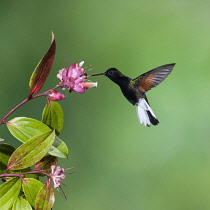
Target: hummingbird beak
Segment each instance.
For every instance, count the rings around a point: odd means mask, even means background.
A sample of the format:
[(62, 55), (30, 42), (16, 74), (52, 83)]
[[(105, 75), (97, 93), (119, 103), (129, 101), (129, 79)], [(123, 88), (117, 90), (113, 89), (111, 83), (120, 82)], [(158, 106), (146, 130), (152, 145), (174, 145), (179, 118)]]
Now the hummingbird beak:
[(99, 74), (94, 74), (88, 76), (94, 76), (105, 75), (105, 73), (97, 73)]

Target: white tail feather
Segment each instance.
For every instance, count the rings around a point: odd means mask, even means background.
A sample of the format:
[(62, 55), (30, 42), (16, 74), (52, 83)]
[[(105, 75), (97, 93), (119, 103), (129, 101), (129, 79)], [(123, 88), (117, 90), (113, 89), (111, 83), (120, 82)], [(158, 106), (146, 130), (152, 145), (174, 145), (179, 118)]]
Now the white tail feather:
[[(144, 98), (140, 98), (138, 103), (137, 106), (137, 114), (139, 122), (145, 126), (150, 126), (152, 124), (157, 125), (158, 123), (158, 121), (154, 113), (150, 107), (147, 102)], [(151, 118), (150, 120), (151, 116), (153, 118), (153, 122), (151, 124)], [(149, 118), (148, 112), (150, 112), (150, 116)]]

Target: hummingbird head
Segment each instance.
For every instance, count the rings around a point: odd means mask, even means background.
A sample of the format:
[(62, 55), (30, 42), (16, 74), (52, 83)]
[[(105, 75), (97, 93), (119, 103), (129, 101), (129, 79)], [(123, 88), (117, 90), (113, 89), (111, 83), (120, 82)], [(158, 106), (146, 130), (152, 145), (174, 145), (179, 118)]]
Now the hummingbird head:
[(91, 75), (94, 76), (102, 75), (106, 76), (111, 80), (116, 83), (118, 83), (118, 82), (120, 79), (125, 77), (118, 69), (114, 68), (111, 68), (109, 69), (105, 72), (103, 73)]
[(115, 81), (119, 80), (119, 78), (124, 76), (118, 69), (114, 68), (111, 68), (107, 70), (104, 74), (106, 76), (111, 80), (115, 82)]

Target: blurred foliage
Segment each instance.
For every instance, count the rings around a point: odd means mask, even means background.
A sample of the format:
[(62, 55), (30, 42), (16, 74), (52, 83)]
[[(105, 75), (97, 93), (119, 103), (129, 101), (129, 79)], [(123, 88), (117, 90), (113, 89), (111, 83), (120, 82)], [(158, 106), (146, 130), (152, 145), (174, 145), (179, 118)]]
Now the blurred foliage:
[[(65, 168), (80, 164), (77, 168), (73, 169), (76, 173), (69, 175), (63, 182), (72, 189), (63, 188), (68, 199), (66, 202), (58, 193), (54, 209), (91, 210), (124, 209), (139, 210), (187, 210), (210, 210), (210, 131), (208, 122), (210, 118), (209, 105), (210, 97), (208, 92), (210, 87), (209, 79), (210, 75), (210, 29), (208, 25), (210, 18), (210, 1), (171, 0), (151, 1), (136, 0), (126, 1), (115, 0), (99, 1), (95, 0), (63, 1), (21, 1), (1, 1), (0, 14), (1, 33), (0, 38), (1, 48), (0, 52), (1, 70), (1, 104), (0, 115), (4, 115), (29, 94), (28, 82), (32, 72), (49, 45), (52, 29), (55, 35), (57, 44), (57, 50), (53, 69), (43, 90), (53, 86), (59, 80), (55, 77), (58, 70), (75, 62), (85, 61), (85, 65), (90, 69), (94, 69), (90, 73), (100, 73), (111, 67), (119, 68), (126, 76), (135, 77), (151, 69), (164, 64), (175, 62), (177, 63), (171, 75), (159, 86), (147, 94), (151, 107), (161, 123), (157, 126), (148, 128), (139, 124), (135, 112), (135, 108), (124, 99), (118, 87), (103, 76), (91, 79), (99, 83), (98, 88), (89, 90), (84, 94), (71, 93), (67, 95), (67, 99), (61, 102), (65, 113), (65, 122), (61, 137), (67, 144), (70, 149), (69, 161), (61, 160), (59, 164)], [(13, 114), (12, 117), (22, 116), (41, 119), (41, 112), (45, 104), (45, 98), (30, 102)], [(7, 143), (20, 144), (10, 135), (5, 126), (1, 126), (1, 138), (5, 139)]]

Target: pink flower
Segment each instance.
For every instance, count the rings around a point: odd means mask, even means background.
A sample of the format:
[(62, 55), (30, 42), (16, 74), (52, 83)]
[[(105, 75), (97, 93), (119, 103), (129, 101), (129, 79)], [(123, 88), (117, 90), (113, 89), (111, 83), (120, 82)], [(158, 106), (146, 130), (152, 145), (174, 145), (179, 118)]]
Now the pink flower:
[(52, 179), (54, 183), (54, 187), (55, 189), (60, 187), (61, 183), (60, 179), (65, 179), (65, 173), (64, 175), (65, 169), (58, 166), (57, 165), (57, 169), (55, 165), (51, 165), (51, 171), (50, 178)]
[(48, 93), (47, 97), (51, 99), (52, 100), (56, 101), (57, 100), (62, 100), (66, 98), (64, 94), (58, 91), (52, 91)]
[(84, 93), (88, 88), (97, 87), (97, 82), (85, 82), (86, 78), (87, 80), (87, 75), (85, 69), (81, 67), (84, 63), (84, 61), (83, 61), (79, 63), (75, 63), (68, 68), (65, 68), (61, 69), (57, 75), (57, 78), (61, 80), (61, 85), (62, 83), (64, 90), (67, 86), (69, 91), (70, 92), (74, 91), (80, 93)]

